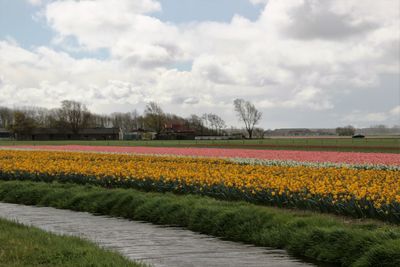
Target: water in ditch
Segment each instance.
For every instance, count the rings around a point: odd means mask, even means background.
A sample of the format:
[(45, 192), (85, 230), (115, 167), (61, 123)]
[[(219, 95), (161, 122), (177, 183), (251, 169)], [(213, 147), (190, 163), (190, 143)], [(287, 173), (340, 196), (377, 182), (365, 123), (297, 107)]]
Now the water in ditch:
[(130, 259), (140, 261), (156, 267), (229, 267), (252, 267), (265, 266), (288, 267), (311, 266), (311, 264), (305, 263), (291, 257), (283, 250), (269, 249), (223, 240), (176, 227), (166, 227), (140, 222), (103, 216), (95, 216), (89, 213), (55, 209), (46, 207), (35, 207), (4, 203), (0, 203), (0, 217), (6, 219), (37, 227), (44, 230), (55, 233), (76, 236), (90, 240), (102, 247), (117, 251)]

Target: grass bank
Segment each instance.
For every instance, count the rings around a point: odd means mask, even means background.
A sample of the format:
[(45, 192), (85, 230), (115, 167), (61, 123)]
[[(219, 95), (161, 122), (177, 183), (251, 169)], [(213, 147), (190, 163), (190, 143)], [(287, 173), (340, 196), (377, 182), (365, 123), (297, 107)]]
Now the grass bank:
[(63, 236), (45, 232), (36, 228), (23, 225), (4, 220), (0, 220), (0, 266), (14, 267), (27, 266), (39, 266), (43, 267), (48, 266), (68, 267), (85, 266), (90, 267), (99, 266), (109, 267), (113, 266), (130, 267), (135, 267), (144, 266), (130, 261), (117, 253), (102, 249), (90, 242), (75, 237)]
[(242, 202), (219, 201), (211, 198), (191, 195), (179, 196), (168, 193), (146, 193), (130, 189), (106, 189), (98, 187), (69, 184), (11, 181), (6, 182), (0, 181), (0, 200), (6, 202), (17, 203), (29, 205), (39, 205), (115, 216), (161, 224), (182, 226), (191, 230), (216, 236), (235, 241), (240, 241), (266, 247), (284, 248), (294, 255), (323, 263), (347, 266), (400, 266), (400, 227), (370, 220), (364, 221), (351, 220), (329, 215), (325, 215), (308, 212), (284, 210), (276, 208), (259, 206)]

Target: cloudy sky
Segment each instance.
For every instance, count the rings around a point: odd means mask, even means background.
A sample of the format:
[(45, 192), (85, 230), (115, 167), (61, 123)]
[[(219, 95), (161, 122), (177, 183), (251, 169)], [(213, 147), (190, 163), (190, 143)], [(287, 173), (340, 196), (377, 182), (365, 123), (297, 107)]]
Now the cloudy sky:
[(400, 19), (400, 2), (396, 0), (138, 0), (0, 0), (0, 106), (32, 106), (57, 107), (62, 100), (71, 99), (83, 102), (93, 111), (100, 113), (119, 111), (143, 110), (146, 102), (157, 101), (166, 111), (185, 116), (194, 113), (214, 112), (224, 118), (228, 125), (238, 125), (231, 102), (238, 97), (252, 101), (264, 114), (261, 124), (263, 128), (297, 127), (334, 127), (347, 124), (366, 126), (377, 124), (400, 125), (400, 61), (399, 57)]

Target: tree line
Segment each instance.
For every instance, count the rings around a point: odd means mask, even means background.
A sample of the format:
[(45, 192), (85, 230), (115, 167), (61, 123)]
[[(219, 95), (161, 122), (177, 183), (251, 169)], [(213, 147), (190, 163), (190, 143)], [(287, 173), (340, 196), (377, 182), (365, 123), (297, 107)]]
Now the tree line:
[[(89, 111), (85, 104), (76, 101), (68, 100), (64, 100), (58, 108), (49, 109), (40, 107), (26, 107), (14, 108), (0, 107), (0, 128), (5, 128), (10, 130), (16, 134), (29, 134), (36, 128), (51, 128), (68, 129), (77, 135), (83, 128), (119, 128), (125, 132), (129, 132), (140, 129), (152, 131), (158, 134), (162, 133), (170, 125), (180, 125), (187, 129), (194, 130), (197, 135), (222, 135), (226, 133), (227, 126), (224, 120), (216, 114), (212, 113), (205, 113), (201, 115), (193, 114), (185, 118), (171, 113), (166, 113), (157, 102), (148, 102), (142, 115), (135, 109), (130, 112), (116, 112), (108, 115), (102, 114), (97, 114)], [(262, 114), (257, 110), (253, 104), (242, 99), (236, 99), (234, 102), (234, 109), (237, 114), (240, 121), (244, 124), (248, 137), (252, 138), (255, 132), (259, 133), (264, 131), (255, 127), (261, 119)]]

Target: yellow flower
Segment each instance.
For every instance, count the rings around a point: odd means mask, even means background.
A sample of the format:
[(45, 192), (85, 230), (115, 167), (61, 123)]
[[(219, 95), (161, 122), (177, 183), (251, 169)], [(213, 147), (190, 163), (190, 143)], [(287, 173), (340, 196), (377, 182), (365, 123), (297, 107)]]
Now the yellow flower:
[(293, 198), (296, 194), (305, 199), (314, 198), (333, 198), (332, 204), (338, 201), (367, 200), (376, 208), (381, 208), (382, 204), (400, 203), (400, 171), (371, 169), (367, 170), (340, 167), (278, 166), (246, 165), (219, 158), (206, 158), (140, 155), (110, 154), (42, 151), (28, 151), (0, 150), (0, 172), (12, 176), (19, 172), (23, 172), (38, 176), (45, 174), (50, 176), (61, 175), (68, 175), (76, 177), (95, 177), (98, 181), (108, 177), (119, 183), (130, 181), (143, 182), (157, 182), (161, 180), (165, 183), (172, 183), (179, 188), (185, 185), (194, 186), (199, 186), (201, 190), (205, 190), (209, 187), (222, 185), (231, 188), (236, 188), (242, 192), (250, 192), (254, 194), (261, 191), (270, 191), (272, 196), (285, 194), (286, 198)]

